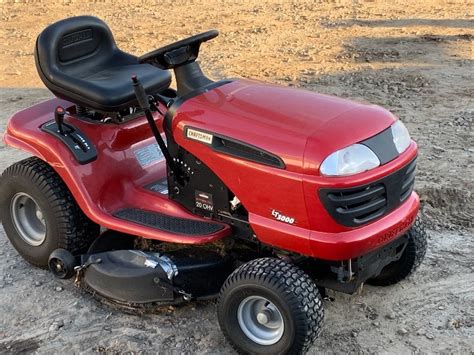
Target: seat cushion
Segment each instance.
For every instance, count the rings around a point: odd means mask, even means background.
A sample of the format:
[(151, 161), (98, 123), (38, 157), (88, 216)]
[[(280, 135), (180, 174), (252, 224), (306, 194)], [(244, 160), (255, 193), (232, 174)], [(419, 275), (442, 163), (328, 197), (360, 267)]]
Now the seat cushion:
[(171, 80), (171, 76), (169, 72), (158, 69), (150, 65), (136, 64), (130, 65), (114, 66), (88, 75), (84, 77), (72, 77), (65, 75), (57, 75), (54, 81), (43, 80), (48, 88), (57, 96), (72, 102), (76, 104), (104, 112), (116, 112), (138, 104), (135, 95), (131, 78), (133, 75), (137, 75), (147, 93), (151, 94), (165, 89), (169, 87)]
[(137, 58), (118, 49), (109, 28), (105, 23), (95, 17), (87, 16), (79, 16), (57, 22), (47, 27), (39, 36), (36, 44), (35, 59), (39, 75), (46, 86), (57, 96), (82, 106), (104, 112), (115, 112), (137, 105), (131, 78), (133, 75), (137, 75), (147, 93), (151, 94), (168, 88), (171, 82), (171, 74), (167, 71), (160, 69), (148, 64), (139, 64)]
[(87, 98), (96, 103), (101, 103), (102, 106), (115, 107), (131, 106), (136, 105), (136, 100), (131, 77), (136, 74), (147, 93), (155, 93), (169, 87), (171, 79), (169, 72), (161, 70), (149, 65), (135, 64), (137, 65), (128, 65), (112, 67), (90, 75), (79, 80), (72, 86), (72, 91), (87, 93)]

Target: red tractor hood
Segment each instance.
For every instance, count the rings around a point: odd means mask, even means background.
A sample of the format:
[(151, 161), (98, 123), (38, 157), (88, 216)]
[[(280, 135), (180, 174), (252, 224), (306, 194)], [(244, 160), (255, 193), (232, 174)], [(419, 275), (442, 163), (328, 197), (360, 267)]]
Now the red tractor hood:
[(206, 132), (218, 134), (257, 147), (280, 157), (290, 171), (312, 174), (318, 174), (320, 163), (330, 154), (339, 149), (374, 136), (391, 125), (396, 119), (390, 112), (378, 106), (359, 103), (352, 101), (298, 89), (245, 80), (238, 80), (223, 85), (185, 101), (179, 106), (173, 120), (174, 135), (184, 132), (185, 126), (197, 128)]

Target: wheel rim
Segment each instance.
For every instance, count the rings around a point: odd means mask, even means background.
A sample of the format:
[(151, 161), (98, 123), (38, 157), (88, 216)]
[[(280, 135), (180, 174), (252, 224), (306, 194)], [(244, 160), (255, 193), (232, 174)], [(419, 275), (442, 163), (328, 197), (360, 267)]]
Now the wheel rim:
[(55, 275), (59, 277), (63, 277), (66, 275), (67, 271), (64, 262), (57, 258), (53, 258), (52, 260), (51, 258), (49, 265), (50, 269), (53, 273)]
[(250, 296), (241, 301), (237, 313), (238, 322), (241, 329), (247, 337), (256, 343), (262, 345), (272, 345), (278, 342), (282, 337), (284, 330), (284, 321), (280, 311), (274, 304), (264, 297), (258, 296)]
[(46, 225), (42, 211), (34, 199), (26, 193), (20, 192), (15, 195), (11, 201), (11, 214), (15, 228), (22, 239), (31, 246), (39, 246), (46, 240)]

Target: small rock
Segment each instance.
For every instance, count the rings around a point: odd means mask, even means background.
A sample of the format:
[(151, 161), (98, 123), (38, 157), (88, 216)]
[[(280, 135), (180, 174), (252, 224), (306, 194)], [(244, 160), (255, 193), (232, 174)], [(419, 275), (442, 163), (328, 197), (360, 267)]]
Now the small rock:
[(35, 281), (34, 284), (35, 287), (39, 287), (43, 284), (39, 281)]
[(379, 327), (380, 325), (380, 323), (378, 322), (372, 322), (372, 325), (375, 327)]
[(386, 313), (385, 318), (392, 320), (396, 319), (396, 314), (393, 312), (387, 314)]
[(351, 336), (354, 338), (358, 336), (358, 332), (354, 330), (351, 332)]
[(60, 292), (64, 291), (63, 290), (63, 288), (59, 286), (55, 288), (55, 291)]
[(437, 309), (441, 310), (445, 310), (447, 308), (445, 306), (441, 305), (437, 307), (439, 308)]
[(403, 335), (404, 335), (408, 334), (408, 330), (404, 328), (401, 328), (397, 330), (398, 334)]
[(64, 326), (64, 321), (60, 319), (55, 321), (50, 325), (49, 330), (50, 332), (54, 332), (57, 331)]
[(425, 336), (426, 338), (430, 340), (434, 340), (435, 339), (434, 335), (430, 333), (426, 333)]
[(423, 329), (419, 329), (416, 333), (416, 335), (421, 336), (421, 335), (425, 335), (426, 333), (427, 332)]

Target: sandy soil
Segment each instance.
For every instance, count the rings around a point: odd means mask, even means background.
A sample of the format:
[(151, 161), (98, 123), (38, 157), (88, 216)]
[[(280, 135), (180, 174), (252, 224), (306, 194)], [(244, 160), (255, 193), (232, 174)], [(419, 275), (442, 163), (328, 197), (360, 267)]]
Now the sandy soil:
[[(218, 28), (222, 35), (202, 48), (201, 57), (203, 68), (213, 77), (249, 77), (380, 104), (396, 113), (404, 120), (420, 147), (416, 187), (422, 198), (424, 216), (430, 228), (430, 244), (426, 261), (414, 276), (398, 285), (387, 288), (364, 287), (360, 295), (332, 294), (334, 302), (326, 302), (326, 325), (312, 353), (373, 352), (378, 353), (439, 352), (474, 353), (474, 216), (472, 196), (474, 190), (473, 143), (474, 93), (473, 46), (474, 26), (472, 1), (437, 2), (433, 1), (380, 3), (371, 1), (333, 2), (302, 1), (294, 2), (249, 0), (244, 2), (212, 1), (201, 4), (195, 1), (164, 1), (158, 5), (138, 5), (122, 1), (120, 5), (105, 1), (64, 1), (56, 5), (46, 2), (0, 0), (0, 133), (4, 130), (8, 117), (15, 111), (50, 97), (37, 76), (32, 55), (36, 36), (46, 24), (73, 14), (95, 14), (109, 22), (120, 48), (132, 53), (141, 54), (179, 38), (212, 28)], [(53, 279), (49, 273), (29, 266), (15, 252), (0, 228), (0, 352), (35, 351), (39, 353), (90, 352), (149, 352), (232, 353), (218, 327), (213, 303), (195, 303), (139, 317), (125, 314), (95, 301), (68, 282)], [(0, 170), (25, 156), (0, 144)]]

